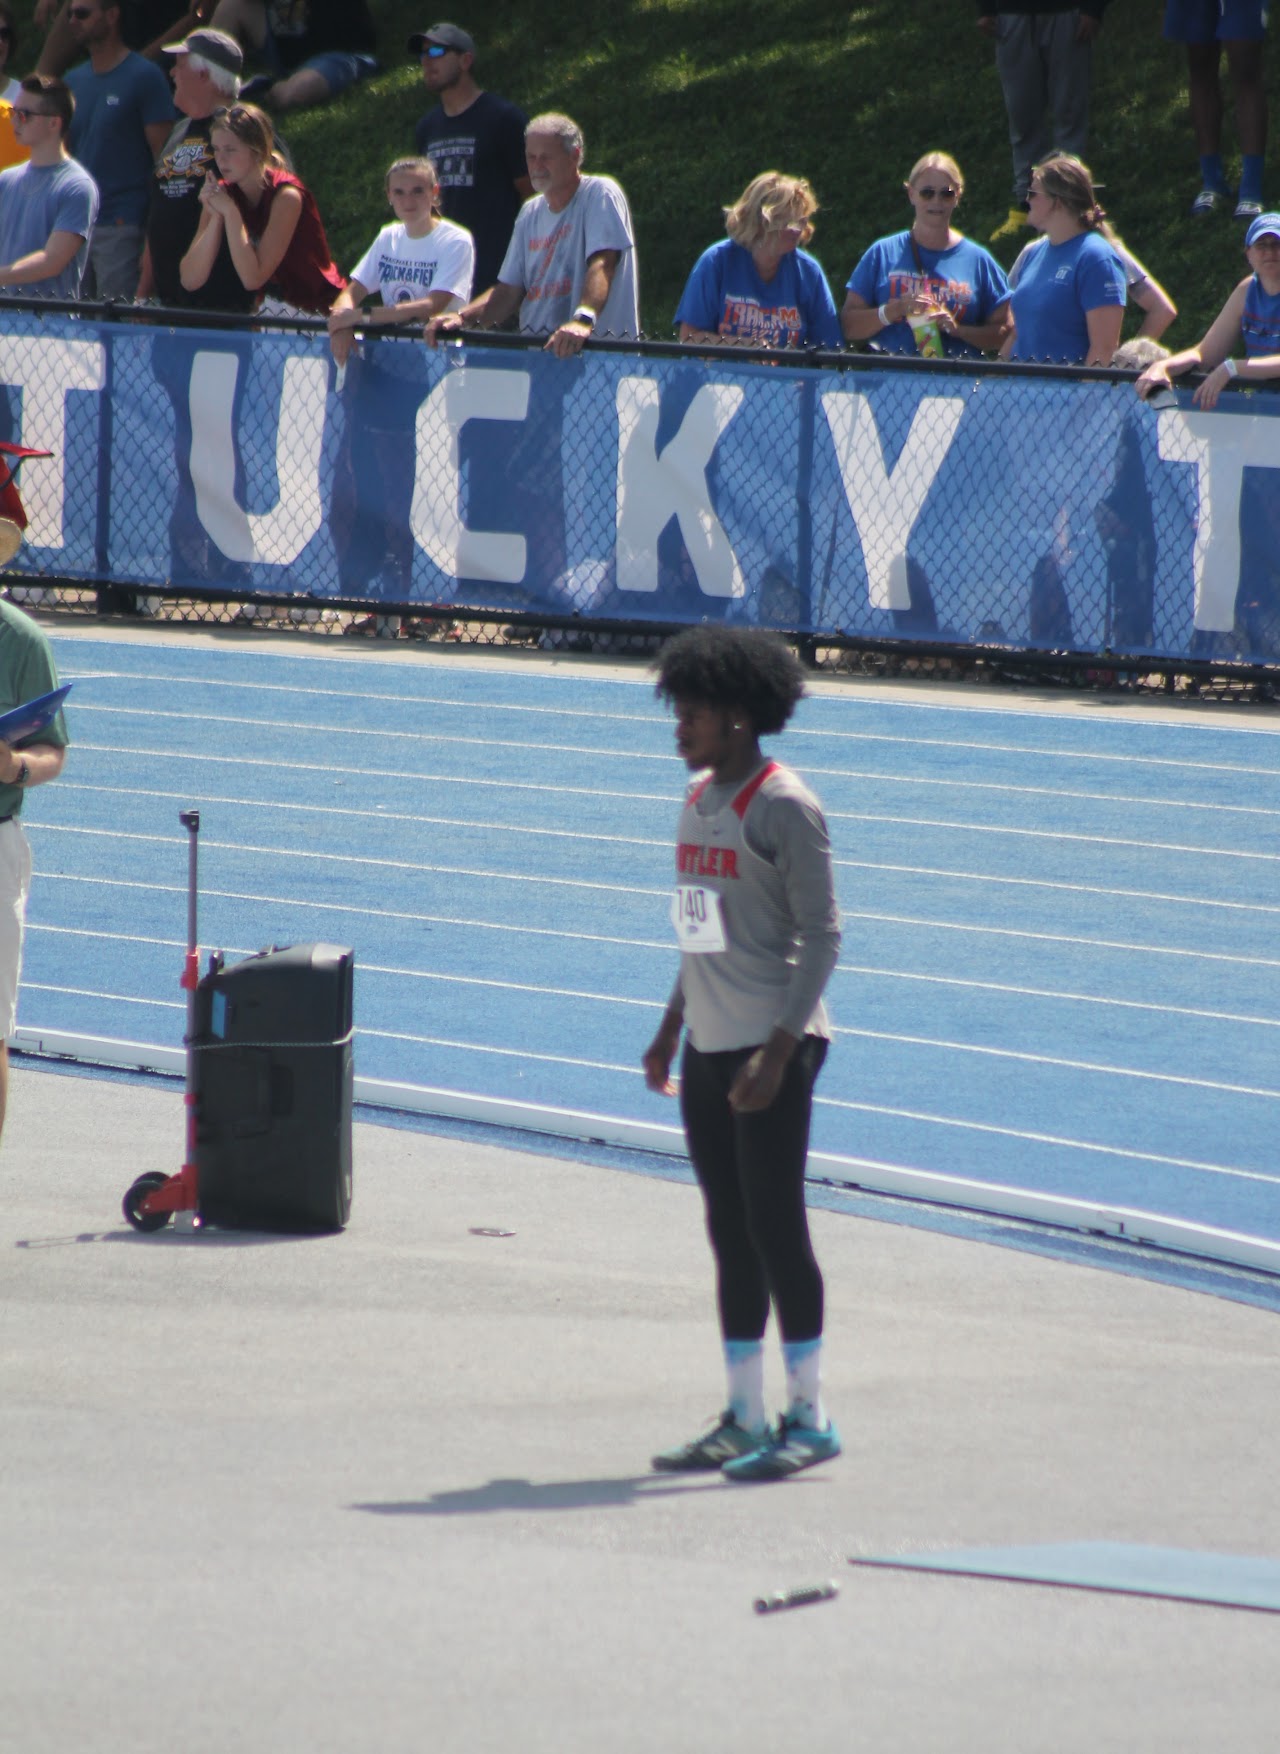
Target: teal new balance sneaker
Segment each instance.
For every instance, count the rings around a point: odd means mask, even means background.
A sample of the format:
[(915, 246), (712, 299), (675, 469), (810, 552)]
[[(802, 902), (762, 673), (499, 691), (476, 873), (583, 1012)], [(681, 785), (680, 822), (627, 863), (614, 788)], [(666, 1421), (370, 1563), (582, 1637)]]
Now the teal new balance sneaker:
[(839, 1455), (842, 1449), (839, 1433), (831, 1421), (823, 1431), (803, 1426), (784, 1415), (762, 1444), (749, 1453), (723, 1463), (722, 1472), (727, 1479), (740, 1482), (767, 1481), (782, 1479)]
[(767, 1429), (763, 1432), (751, 1432), (738, 1423), (731, 1411), (726, 1410), (710, 1430), (689, 1442), (653, 1456), (651, 1464), (656, 1471), (715, 1471), (731, 1460), (745, 1457), (757, 1451), (769, 1435)]

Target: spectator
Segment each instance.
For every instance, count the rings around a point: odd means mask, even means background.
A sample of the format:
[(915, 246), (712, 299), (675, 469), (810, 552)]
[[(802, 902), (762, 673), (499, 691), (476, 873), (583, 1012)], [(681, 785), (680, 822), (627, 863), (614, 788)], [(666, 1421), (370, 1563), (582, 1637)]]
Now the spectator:
[[(9, 1079), (8, 1038), (14, 1033), (24, 931), (25, 908), (31, 876), (31, 854), (19, 819), (29, 790), (57, 778), (63, 768), (68, 737), (61, 711), (47, 727), (17, 749), (0, 739), (0, 1128), (4, 1121)], [(42, 629), (23, 611), (0, 598), (0, 711), (9, 711), (57, 688), (58, 679), (51, 647)]]
[(90, 174), (67, 152), (66, 137), (74, 112), (74, 99), (63, 80), (32, 74), (21, 82), (21, 101), (13, 110), (16, 137), (29, 152), (29, 161), (0, 171), (0, 291), (12, 288), (18, 296), (68, 300), (78, 297), (98, 206), (98, 190)]
[(199, 199), (204, 210), (195, 237), (180, 265), (181, 282), (188, 292), (198, 291), (211, 279), (220, 259), (227, 256), (244, 287), (252, 294), (268, 292), (291, 313), (327, 314), (345, 283), (332, 258), (314, 197), (293, 173), (285, 169), (268, 116), (255, 106), (238, 102), (212, 117), (211, 139), (218, 175), (207, 171)]
[(0, 102), (12, 106), (19, 101), (20, 82), (9, 74), (9, 65), (18, 48), (18, 34), (12, 10), (6, 5), (0, 5)]
[[(1207, 373), (1192, 398), (1200, 408), (1213, 409), (1229, 381), (1255, 382), (1280, 377), (1280, 214), (1270, 213), (1255, 218), (1246, 235), (1246, 258), (1252, 271), (1234, 290), (1204, 337), (1195, 346), (1149, 364), (1134, 387), (1144, 399), (1156, 390), (1170, 388), (1171, 380), (1195, 369)], [(1237, 361), (1232, 354), (1243, 343), (1244, 361)]]
[(1052, 151), (1082, 156), (1087, 148), (1093, 41), (1098, 37), (1107, 0), (1029, 0), (1015, 9), (992, 11), (989, 0), (978, 0), (978, 28), (995, 40), (997, 66), (1007, 111), (1013, 160), (1013, 202), (1007, 218), (992, 235), (992, 241), (1012, 234), (1028, 222), (1027, 203), (1032, 167)]
[(244, 48), (264, 58), (271, 74), (252, 80), (245, 93), (276, 112), (324, 104), (377, 70), (375, 26), (366, 0), (233, 0), (218, 0), (211, 23), (237, 38)]
[(732, 206), (723, 210), (728, 237), (705, 250), (693, 268), (675, 314), (681, 341), (757, 347), (841, 346), (842, 336), (830, 287), (819, 261), (799, 247), (810, 240), (818, 205), (811, 186), (805, 180), (770, 171), (756, 177)]
[[(206, 20), (214, 0), (197, 0), (181, 14), (174, 0), (121, 0), (121, 29), (124, 43), (151, 60), (158, 60), (164, 44), (180, 37)], [(34, 24), (48, 32), (35, 71), (61, 77), (79, 58), (83, 48), (69, 13), (76, 0), (38, 0), (34, 13)]]
[(203, 211), (200, 199), (206, 176), (215, 166), (210, 136), (213, 114), (237, 99), (244, 58), (236, 41), (222, 32), (203, 28), (166, 48), (173, 57), (174, 100), (181, 118), (160, 150), (154, 173), (137, 298), (155, 297), (167, 307), (195, 306), (223, 311), (248, 312), (256, 297), (241, 281), (229, 258), (219, 258), (198, 293), (188, 293), (181, 283), (180, 264), (197, 231)]
[(475, 285), (487, 289), (497, 281), (520, 206), (533, 193), (525, 158), (525, 114), (513, 104), (480, 88), (474, 77), (475, 45), (470, 35), (453, 24), (442, 23), (408, 39), (409, 52), (420, 58), (423, 84), (440, 102), (419, 120), (414, 138), (418, 153), (433, 160), (439, 180), (443, 214), (472, 233), (476, 251)]
[(548, 335), (547, 350), (562, 358), (577, 354), (595, 329), (612, 338), (634, 338), (639, 334), (638, 289), (633, 228), (625, 193), (611, 177), (581, 173), (584, 145), (581, 129), (565, 114), (547, 113), (535, 117), (526, 128), (526, 160), (535, 196), (522, 207), (497, 282), (461, 310), (433, 318), (427, 326), (427, 341), (434, 346), (438, 335), (468, 326), (499, 327), (518, 311), (522, 331)]
[[(1177, 308), (1167, 292), (1112, 230), (1108, 239), (1124, 270), (1128, 303), (1135, 305), (1142, 313), (1142, 321), (1132, 340), (1156, 342), (1177, 317)], [(1033, 252), (1042, 247), (1045, 241), (1042, 237), (1033, 240), (1023, 248), (1009, 272), (1009, 285), (1011, 290), (1017, 287)], [(1161, 348), (1158, 353), (1142, 360), (1143, 366), (1169, 350)]]
[[(1195, 346), (1148, 365), (1134, 385), (1144, 399), (1192, 370), (1206, 373), (1194, 394), (1194, 404), (1204, 410), (1216, 409), (1222, 392), (1233, 379), (1249, 384), (1280, 378), (1280, 213), (1266, 213), (1253, 221), (1246, 235), (1246, 258), (1252, 273), (1237, 285), (1217, 318)], [(1273, 565), (1280, 522), (1280, 495), (1271, 469), (1245, 468), (1239, 499), (1240, 567), (1228, 630), (1222, 602), (1207, 604), (1202, 593), (1197, 608), (1197, 625), (1191, 644), (1191, 655), (1273, 660), (1280, 656), (1280, 590)], [(1244, 359), (1238, 361), (1233, 354), (1243, 344)]]
[[(398, 604), (410, 601), (414, 544), (410, 522), (415, 466), (414, 430), (421, 385), (404, 381), (388, 351), (374, 346), (358, 364), (352, 411), (355, 436), (340, 470), (332, 521), (342, 594), (368, 598), (380, 576), (379, 595)], [(439, 190), (433, 165), (425, 158), (404, 158), (390, 165), (385, 189), (397, 221), (381, 229), (328, 316), (331, 347), (339, 369), (345, 368), (353, 350), (355, 329), (424, 322), (439, 313), (463, 305), (472, 291), (475, 251), (469, 232), (438, 214)], [(383, 615), (350, 624), (349, 630), (393, 637), (401, 631), (400, 616)], [(376, 292), (382, 302), (366, 312), (359, 307)]]
[(959, 165), (947, 153), (933, 152), (922, 157), (913, 168), (904, 187), (914, 212), (912, 227), (871, 245), (849, 279), (841, 320), (844, 336), (854, 342), (872, 342), (878, 350), (911, 354), (919, 350), (910, 318), (930, 319), (939, 333), (945, 355), (975, 357), (985, 351), (998, 351), (1008, 332), (1008, 287), (1003, 270), (986, 249), (966, 238), (951, 223), (965, 187)]
[(1223, 107), (1219, 64), (1225, 47), (1243, 166), (1233, 217), (1250, 222), (1261, 214), (1268, 113), (1263, 64), (1263, 48), (1267, 19), (1266, 0), (1167, 0), (1164, 31), (1165, 39), (1186, 44), (1191, 118), (1200, 163), (1201, 189), (1190, 210), (1197, 217), (1212, 215), (1232, 199), (1221, 156)]
[(1044, 245), (1032, 252), (1010, 301), (1016, 331), (1008, 354), (1014, 360), (1108, 365), (1119, 343), (1126, 299), (1125, 276), (1087, 167), (1074, 157), (1059, 153), (1034, 168), (1029, 193), (1031, 224), (1046, 237)]
[(68, 143), (71, 151), (95, 179), (99, 189), (100, 209), (88, 256), (83, 295), (88, 298), (132, 300), (138, 285), (152, 172), (156, 158), (171, 131), (174, 111), (169, 85), (160, 69), (126, 46), (120, 32), (120, 5), (106, 0), (75, 0), (68, 17), (90, 59), (66, 76), (76, 107)]

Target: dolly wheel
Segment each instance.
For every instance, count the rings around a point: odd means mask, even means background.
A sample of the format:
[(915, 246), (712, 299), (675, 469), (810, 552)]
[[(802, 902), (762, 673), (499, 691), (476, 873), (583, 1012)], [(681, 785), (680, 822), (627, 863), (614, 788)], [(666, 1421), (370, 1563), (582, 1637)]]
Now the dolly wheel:
[(127, 1192), (122, 1203), (123, 1215), (133, 1227), (142, 1232), (152, 1232), (163, 1228), (169, 1221), (171, 1214), (167, 1212), (143, 1213), (140, 1206), (147, 1194), (164, 1185), (170, 1178), (161, 1172), (148, 1172), (137, 1179)]

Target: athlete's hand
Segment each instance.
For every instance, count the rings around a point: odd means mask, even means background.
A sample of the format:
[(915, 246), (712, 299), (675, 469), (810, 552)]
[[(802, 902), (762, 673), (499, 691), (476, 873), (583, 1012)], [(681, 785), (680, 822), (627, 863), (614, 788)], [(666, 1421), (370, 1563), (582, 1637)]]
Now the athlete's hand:
[(771, 1106), (777, 1096), (796, 1044), (795, 1039), (779, 1029), (766, 1044), (753, 1052), (737, 1072), (728, 1094), (729, 1106), (739, 1113), (759, 1112)]
[(656, 1036), (641, 1058), (647, 1087), (659, 1095), (674, 1096), (678, 1091), (678, 1082), (670, 1076), (670, 1068), (679, 1044), (682, 1025), (680, 1019), (672, 1020), (669, 1015), (664, 1020)]

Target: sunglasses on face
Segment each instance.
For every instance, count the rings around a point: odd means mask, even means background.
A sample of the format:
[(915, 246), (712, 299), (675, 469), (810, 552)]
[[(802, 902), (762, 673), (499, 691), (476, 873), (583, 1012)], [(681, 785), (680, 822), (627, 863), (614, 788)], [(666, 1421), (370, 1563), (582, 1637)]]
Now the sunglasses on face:
[(12, 112), (14, 119), (24, 123), (32, 119), (45, 118), (51, 116), (55, 112), (38, 112), (22, 107), (15, 107)]
[(938, 198), (945, 200), (950, 200), (958, 198), (958, 189), (948, 186), (936, 187), (925, 185), (917, 188), (916, 193), (923, 199), (929, 201)]
[(82, 21), (93, 16), (94, 9), (89, 7), (74, 7), (68, 9), (68, 17), (73, 20)]
[(428, 44), (422, 52), (422, 58), (437, 60), (457, 51), (448, 47), (437, 44)]

